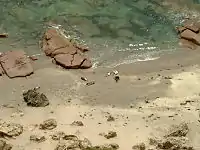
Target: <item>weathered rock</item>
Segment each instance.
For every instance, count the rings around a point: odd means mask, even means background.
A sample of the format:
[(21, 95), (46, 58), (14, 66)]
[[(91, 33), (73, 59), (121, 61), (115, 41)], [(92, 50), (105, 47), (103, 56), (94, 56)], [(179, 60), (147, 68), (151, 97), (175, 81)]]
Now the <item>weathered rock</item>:
[(44, 142), (46, 140), (45, 136), (41, 135), (31, 135), (30, 137), (30, 141), (36, 142), (39, 143)]
[(180, 35), (181, 38), (191, 41), (196, 44), (199, 45), (200, 45), (200, 34), (197, 34), (192, 31), (187, 29), (188, 30), (183, 31)]
[(86, 69), (92, 67), (92, 66), (91, 62), (87, 59), (89, 58), (83, 57), (83, 54), (79, 53), (77, 53), (72, 55), (70, 54), (60, 54), (55, 56), (54, 58), (57, 63), (58, 64), (65, 68), (70, 69), (78, 69), (78, 68), (82, 69)]
[(39, 128), (43, 130), (51, 130), (57, 127), (57, 121), (54, 119), (50, 119), (46, 120), (42, 123), (40, 124)]
[(185, 22), (184, 23), (184, 27), (196, 33), (198, 33), (200, 29), (200, 25), (198, 21), (197, 23), (197, 20), (189, 20)]
[(197, 48), (199, 46), (197, 45), (191, 41), (184, 39), (181, 38), (179, 42), (179, 45), (183, 47), (186, 47), (190, 49), (194, 49), (193, 50)]
[(106, 138), (109, 139), (116, 137), (117, 137), (117, 133), (113, 131), (109, 131), (107, 134), (103, 133), (99, 134), (102, 135)]
[(54, 140), (60, 140), (64, 138), (65, 137), (65, 133), (63, 132), (57, 132), (50, 137)]
[(157, 148), (161, 149), (174, 150), (194, 150), (193, 148), (189, 143), (187, 139), (178, 137), (179, 138), (174, 138), (170, 137), (172, 138), (161, 139), (163, 140), (158, 141)]
[(58, 144), (55, 149), (56, 150), (64, 150), (73, 149), (71, 150), (76, 149), (80, 149), (80, 143), (79, 139), (75, 136), (70, 136), (72, 135), (68, 136), (68, 138), (66, 138), (58, 143)]
[(35, 89), (28, 90), (28, 91), (23, 93), (23, 97), (25, 102), (26, 102), (28, 106), (37, 107), (44, 107), (48, 105), (49, 105), (49, 101), (47, 97), (42, 93), (37, 92), (37, 89), (33, 88)]
[(74, 123), (73, 121), (71, 125), (74, 126), (84, 126), (83, 122), (81, 121), (74, 121)]
[(168, 137), (185, 137), (189, 131), (189, 127), (188, 127), (187, 123), (180, 123), (182, 124), (172, 126), (170, 130), (169, 129), (169, 133), (165, 136)]
[(145, 144), (144, 143), (140, 143), (140, 144), (135, 145), (131, 148), (134, 150), (145, 150), (146, 148)]
[(58, 64), (65, 68), (70, 69), (76, 69), (81, 68), (79, 69), (84, 69), (92, 67), (92, 63), (91, 62), (83, 53), (84, 52), (88, 50), (88, 49), (78, 46), (74, 44), (69, 40), (67, 39), (62, 35), (55, 29), (50, 29), (46, 31), (43, 38), (42, 47), (46, 55), (54, 58), (57, 64)]
[(23, 126), (19, 124), (14, 123), (10, 123), (2, 122), (0, 124), (0, 137), (7, 137), (12, 138), (20, 135), (21, 133), (22, 135), (23, 130)]
[(2, 140), (0, 140), (0, 150), (11, 150), (12, 149), (12, 145), (11, 144), (7, 144), (6, 141)]
[(24, 77), (32, 74), (33, 72), (33, 68), (28, 57), (26, 55), (24, 51), (20, 50), (16, 51), (10, 51), (3, 53), (0, 57), (0, 63), (4, 71), (10, 78), (19, 77)]

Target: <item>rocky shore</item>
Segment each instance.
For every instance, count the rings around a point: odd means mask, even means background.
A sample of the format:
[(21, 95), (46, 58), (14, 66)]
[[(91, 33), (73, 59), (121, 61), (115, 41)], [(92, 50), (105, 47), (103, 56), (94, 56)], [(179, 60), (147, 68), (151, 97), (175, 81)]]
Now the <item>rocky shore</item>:
[(199, 32), (190, 26), (183, 26), (184, 29), (179, 31), (181, 39), (188, 40), (190, 44), (195, 44), (197, 50), (191, 51), (184, 49), (180, 52), (163, 56), (159, 59), (152, 61), (123, 65), (111, 69), (105, 68), (92, 68), (92, 63), (86, 53), (89, 49), (72, 42), (74, 40), (66, 39), (62, 33), (55, 29), (50, 29), (45, 32), (40, 45), (45, 55), (38, 58), (35, 56), (29, 56), (22, 50), (9, 51), (0, 54), (0, 92), (1, 90), (0, 99), (1, 103), (0, 110), (0, 150), (66, 150), (70, 149), (75, 150), (126, 150), (130, 149), (137, 150), (199, 150), (200, 130), (199, 116), (200, 80), (200, 49), (198, 45)]

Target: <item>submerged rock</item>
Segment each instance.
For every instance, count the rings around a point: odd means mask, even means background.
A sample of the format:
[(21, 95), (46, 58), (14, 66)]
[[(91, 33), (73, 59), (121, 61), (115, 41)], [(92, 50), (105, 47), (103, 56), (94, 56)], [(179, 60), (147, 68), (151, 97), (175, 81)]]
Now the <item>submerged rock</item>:
[(57, 121), (54, 119), (50, 119), (46, 120), (42, 123), (39, 125), (39, 128), (43, 130), (51, 130), (57, 127)]
[(74, 44), (69, 40), (62, 35), (55, 29), (48, 29), (44, 35), (42, 44), (42, 48), (47, 56), (54, 58), (55, 62), (65, 68), (70, 69), (86, 69), (92, 67), (92, 64), (88, 57), (85, 56), (83, 52), (87, 51), (88, 49), (77, 46)]
[(12, 149), (12, 145), (11, 144), (7, 144), (6, 141), (2, 140), (0, 140), (0, 150), (11, 150)]
[(28, 91), (23, 93), (23, 97), (25, 102), (26, 102), (28, 106), (37, 107), (44, 107), (48, 105), (49, 105), (49, 101), (47, 97), (42, 93), (37, 92), (37, 89), (33, 88), (35, 89), (28, 90)]
[(20, 135), (21, 133), (22, 135), (23, 130), (23, 126), (19, 124), (14, 123), (10, 123), (2, 122), (0, 124), (0, 137), (8, 137), (12, 138)]
[(33, 68), (28, 57), (27, 56), (24, 51), (20, 50), (16, 51), (9, 51), (1, 54), (0, 57), (0, 63), (6, 75), (11, 78), (18, 77), (25, 77), (32, 74), (33, 72)]

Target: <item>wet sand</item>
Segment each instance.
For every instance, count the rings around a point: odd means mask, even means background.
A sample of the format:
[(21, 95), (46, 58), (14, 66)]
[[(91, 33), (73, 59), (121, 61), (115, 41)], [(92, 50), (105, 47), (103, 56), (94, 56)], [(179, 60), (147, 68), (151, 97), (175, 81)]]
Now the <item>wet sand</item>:
[[(193, 51), (183, 50), (184, 51), (162, 56), (160, 59), (146, 62), (139, 62), (127, 65), (121, 65), (112, 69), (102, 68), (83, 70), (65, 70), (52, 64), (50, 59), (40, 57), (38, 61), (34, 62), (35, 73), (27, 78), (8, 79), (6, 76), (0, 77), (0, 93), (1, 109), (0, 117), (3, 121), (19, 123), (23, 125), (24, 129), (23, 133), (15, 139), (7, 139), (7, 142), (13, 144), (13, 150), (31, 150), (35, 149), (48, 150), (55, 149), (57, 142), (51, 139), (49, 136), (57, 131), (62, 131), (68, 134), (74, 134), (82, 138), (87, 138), (95, 145), (99, 144), (114, 143), (119, 144), (119, 150), (132, 149), (132, 146), (140, 142), (144, 142), (148, 146), (148, 138), (155, 136), (163, 136), (171, 125), (183, 122), (187, 122), (189, 127), (189, 132), (187, 136), (195, 150), (200, 149), (199, 141), (200, 137), (199, 108), (200, 88), (200, 50)], [(28, 107), (24, 101), (22, 95), (23, 91), (36, 87), (40, 87), (39, 91), (44, 93), (50, 101), (50, 106), (39, 108)], [(39, 129), (36, 125), (49, 118), (53, 118), (57, 120), (58, 126), (54, 129), (50, 131), (44, 131)], [(29, 140), (31, 134), (42, 134), (48, 139), (41, 143), (35, 143)], [(100, 132), (117, 131), (117, 137), (111, 139), (107, 139), (99, 135)], [(112, 76), (105, 77), (108, 71), (119, 70), (120, 80), (116, 83)], [(74, 121), (82, 121), (85, 126), (79, 127), (69, 125)], [(87, 86), (86, 81), (82, 81), (80, 77), (85, 77), (90, 81), (95, 81), (95, 85)], [(110, 114), (116, 119), (110, 122), (106, 120)]]

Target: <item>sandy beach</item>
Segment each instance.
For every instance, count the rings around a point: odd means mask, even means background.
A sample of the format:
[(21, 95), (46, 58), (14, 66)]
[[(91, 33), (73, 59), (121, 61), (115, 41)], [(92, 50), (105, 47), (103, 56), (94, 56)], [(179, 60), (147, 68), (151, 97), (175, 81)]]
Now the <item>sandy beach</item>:
[[(199, 104), (200, 92), (199, 88), (200, 84), (200, 70), (199, 66), (200, 62), (200, 48), (194, 51), (185, 50), (172, 54), (165, 55), (156, 60), (144, 62), (137, 62), (133, 64), (125, 65), (121, 65), (115, 68), (101, 68), (82, 70), (65, 70), (51, 63), (51, 60), (42, 55), (37, 62), (36, 60), (33, 65), (35, 70), (34, 74), (25, 78), (20, 78), (10, 79), (6, 76), (0, 77), (0, 90), (1, 110), (0, 117), (2, 121), (13, 123), (17, 123), (23, 126), (23, 133), (14, 139), (10, 138), (3, 139), (8, 143), (13, 144), (13, 150), (54, 150), (59, 141), (52, 140), (51, 135), (60, 131), (70, 135), (75, 135), (81, 139), (87, 138), (93, 145), (101, 145), (115, 143), (119, 145), (119, 150), (129, 150), (135, 145), (141, 143), (145, 144), (146, 149), (150, 149), (149, 139), (153, 137), (163, 138), (172, 125), (178, 125), (184, 122), (188, 124), (188, 132), (185, 136), (195, 150), (200, 150), (199, 139), (200, 141)], [(47, 106), (38, 108), (27, 106), (23, 99), (23, 92), (36, 87), (40, 87), (39, 91), (45, 94), (51, 103)], [(55, 119), (57, 123), (57, 127), (52, 130), (42, 130), (37, 126), (47, 119)], [(44, 136), (46, 140), (42, 142), (35, 142), (30, 140), (30, 135), (39, 135)], [(117, 83), (112, 76), (106, 76), (109, 71), (118, 70), (120, 79)], [(116, 136), (108, 139), (101, 135), (110, 131), (116, 132)], [(82, 126), (74, 125), (70, 125), (75, 121), (80, 121), (84, 124)], [(89, 86), (85, 84), (93, 80), (95, 84)], [(85, 77), (88, 81), (81, 80), (81, 77)]]

